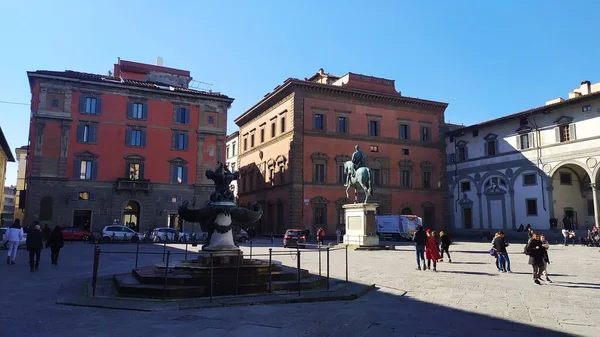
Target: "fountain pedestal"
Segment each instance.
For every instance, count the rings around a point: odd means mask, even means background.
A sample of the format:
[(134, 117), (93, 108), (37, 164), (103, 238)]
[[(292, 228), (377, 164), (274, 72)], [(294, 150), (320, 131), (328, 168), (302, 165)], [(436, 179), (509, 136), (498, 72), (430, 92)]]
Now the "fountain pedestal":
[(242, 250), (232, 251), (211, 251), (201, 250), (198, 255), (198, 264), (201, 265), (210, 266), (212, 260), (213, 266), (234, 265), (238, 265), (238, 260), (241, 264), (244, 259)]

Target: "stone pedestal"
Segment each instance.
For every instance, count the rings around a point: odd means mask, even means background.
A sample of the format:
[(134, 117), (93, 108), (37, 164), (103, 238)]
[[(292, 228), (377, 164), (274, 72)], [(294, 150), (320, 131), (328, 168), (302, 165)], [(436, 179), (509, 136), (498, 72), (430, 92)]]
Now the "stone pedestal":
[(349, 204), (343, 205), (345, 216), (346, 231), (343, 242), (345, 244), (364, 247), (371, 246), (379, 246), (379, 238), (376, 233), (377, 229), (375, 214), (376, 214), (376, 210), (379, 205), (374, 203), (358, 204)]
[[(231, 227), (230, 229), (223, 233), (220, 233), (217, 229), (213, 230), (211, 235), (209, 244), (202, 247), (202, 251), (225, 251), (236, 250), (240, 249), (235, 245), (234, 238)], [(232, 222), (230, 214), (219, 213), (214, 221), (215, 227), (226, 228), (230, 226)]]
[(199, 252), (198, 259), (198, 264), (201, 265), (209, 266), (211, 262), (211, 257), (213, 262), (213, 266), (232, 265), (237, 265), (239, 259), (241, 264), (243, 261), (243, 253), (241, 250), (235, 251), (203, 251), (205, 250)]

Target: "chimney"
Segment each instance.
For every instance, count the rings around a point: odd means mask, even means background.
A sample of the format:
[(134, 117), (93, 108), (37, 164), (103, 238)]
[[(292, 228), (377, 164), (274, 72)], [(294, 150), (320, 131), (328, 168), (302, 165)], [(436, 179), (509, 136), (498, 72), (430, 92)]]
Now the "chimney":
[(583, 95), (587, 95), (591, 93), (591, 82), (588, 80), (584, 80), (586, 81), (581, 82), (580, 91), (582, 96)]
[(159, 56), (159, 57), (156, 58), (156, 65), (159, 66), (163, 66), (163, 58)]

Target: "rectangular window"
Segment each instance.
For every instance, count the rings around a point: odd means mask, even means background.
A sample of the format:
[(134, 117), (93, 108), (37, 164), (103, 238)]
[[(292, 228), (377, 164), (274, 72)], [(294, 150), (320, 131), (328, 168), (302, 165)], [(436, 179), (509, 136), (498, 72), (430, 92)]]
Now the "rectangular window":
[(130, 163), (128, 164), (129, 174), (129, 179), (132, 180), (136, 180), (143, 179), (143, 164), (137, 163)]
[(422, 127), (421, 130), (421, 140), (424, 142), (429, 142), (431, 139), (431, 128), (429, 127)]
[(214, 116), (208, 116), (208, 123), (209, 125), (213, 125), (215, 124), (215, 120)]
[(315, 164), (315, 174), (314, 181), (316, 182), (325, 183), (325, 165), (323, 164)]
[(563, 185), (572, 185), (572, 177), (570, 173), (560, 173), (560, 184)]
[(378, 152), (378, 146), (376, 145), (371, 145), (370, 147), (370, 151), (373, 152)]
[(471, 187), (470, 182), (466, 181), (468, 182), (461, 182), (461, 192), (467, 192), (471, 190)]
[(265, 131), (266, 130), (262, 129), (260, 131), (260, 142), (263, 143), (264, 143), (265, 139)]
[(466, 161), (467, 159), (466, 152), (466, 148), (464, 147), (459, 147), (458, 150), (458, 161), (461, 162)]
[(368, 126), (369, 126), (368, 131), (368, 135), (371, 136), (379, 136), (379, 121), (375, 120), (370, 120)]
[(231, 166), (230, 171), (235, 172), (236, 167), (236, 163), (231, 163), (230, 168)]
[(281, 117), (280, 121), (280, 125), (281, 133), (284, 133), (286, 130), (285, 117)]
[(272, 167), (269, 171), (269, 180), (272, 184), (274, 183), (274, 179), (275, 177), (274, 172), (275, 172), (273, 168)]
[(140, 120), (144, 119), (144, 105), (141, 103), (132, 103), (132, 113), (131, 118), (136, 119), (140, 119)]
[(536, 185), (537, 183), (537, 175), (535, 174), (527, 174), (523, 175), (523, 184), (526, 185)]
[(591, 105), (584, 105), (586, 106), (582, 106), (582, 112), (587, 112), (591, 111)]
[(175, 123), (182, 124), (189, 124), (190, 122), (190, 111), (188, 108), (182, 107), (177, 107), (176, 110), (175, 119)]
[(519, 135), (520, 149), (529, 149), (530, 147), (529, 134)]
[(279, 182), (280, 184), (284, 184), (285, 182), (285, 174), (284, 167), (282, 164), (279, 169)]
[(322, 114), (315, 114), (314, 117), (314, 129), (319, 130), (324, 130), (324, 115)]
[(235, 156), (236, 154), (236, 144), (234, 141), (232, 144), (232, 156)]
[(80, 162), (79, 175), (79, 179), (84, 180), (92, 180), (94, 176), (94, 174), (93, 170), (94, 166), (92, 161), (84, 160)]
[(449, 159), (449, 163), (455, 163), (455, 155), (453, 152), (451, 155), (450, 153)]
[(407, 124), (400, 124), (400, 139), (407, 140), (411, 139), (410, 138), (409, 129), (409, 125)]
[(409, 149), (407, 149), (403, 148), (401, 151), (402, 155), (409, 155), (410, 152)]
[(315, 225), (325, 225), (325, 218), (326, 220), (325, 211), (325, 207), (321, 206), (316, 206), (315, 209), (315, 217), (314, 222), (315, 220)]
[(340, 133), (347, 133), (347, 118), (345, 117), (338, 117), (337, 130)]
[(98, 125), (94, 124), (79, 124), (77, 131), (77, 141), (80, 143), (96, 143), (97, 141), (97, 131)]
[(90, 200), (90, 192), (78, 192), (78, 200)]
[(250, 146), (252, 149), (255, 145), (255, 141), (254, 134), (251, 134), (250, 137)]
[(226, 148), (226, 158), (230, 158), (231, 157), (230, 154), (230, 148), (228, 145)]
[(347, 179), (347, 175), (344, 169), (344, 167), (345, 166), (342, 165), (338, 166), (338, 183), (341, 184), (345, 184)]
[(381, 170), (379, 169), (372, 169), (373, 179), (374, 180), (373, 185), (376, 186), (381, 186)]
[(146, 144), (146, 132), (145, 130), (133, 129), (127, 129), (126, 134), (127, 145), (129, 146), (136, 147), (144, 147)]
[(537, 216), (538, 214), (537, 203), (537, 199), (528, 199), (527, 198), (526, 203), (527, 216)]
[(274, 138), (276, 135), (276, 125), (274, 121), (271, 125), (271, 138)]
[(188, 168), (185, 166), (180, 165), (176, 165), (172, 167), (172, 177), (171, 182), (175, 183), (186, 184), (187, 184), (188, 178)]
[[(173, 149), (180, 150), (187, 150), (189, 147), (189, 136), (187, 133), (181, 132), (176, 132), (174, 136), (174, 140)], [(229, 147), (227, 150), (228, 156), (229, 154)]]
[(487, 147), (487, 152), (488, 156), (495, 156), (496, 154), (496, 141), (488, 141), (486, 145)]
[(423, 188), (427, 189), (431, 188), (431, 172), (427, 171), (423, 171), (425, 172), (422, 172), (422, 180)]
[(478, 135), (478, 130), (474, 130), (473, 129), (472, 134), (473, 137), (477, 137)]
[(402, 170), (401, 173), (401, 186), (406, 188), (411, 186), (411, 171), (409, 170)]
[(560, 142), (566, 142), (571, 140), (570, 127), (568, 124), (566, 125), (560, 125), (559, 128)]
[(247, 149), (247, 138), (244, 138), (243, 143), (243, 150), (246, 151)]
[(93, 97), (86, 97), (85, 102), (85, 108), (84, 112), (87, 114), (96, 114), (97, 110), (97, 99)]

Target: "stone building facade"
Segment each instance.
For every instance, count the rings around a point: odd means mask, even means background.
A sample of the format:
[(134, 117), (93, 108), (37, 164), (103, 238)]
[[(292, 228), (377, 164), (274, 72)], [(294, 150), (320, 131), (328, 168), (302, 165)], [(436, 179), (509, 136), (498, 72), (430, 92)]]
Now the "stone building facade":
[[(456, 232), (498, 229), (510, 230), (529, 224), (537, 230), (562, 229), (562, 221), (565, 216), (570, 217), (575, 229), (585, 229), (599, 223), (598, 191), (600, 180), (600, 82), (592, 85), (589, 81), (585, 81), (568, 95), (568, 99), (559, 98), (551, 100), (542, 106), (486, 122), (457, 129), (448, 133), (446, 138), (448, 158), (447, 168), (451, 217), (451, 225)], [(550, 225), (550, 219), (557, 219), (556, 227)]]
[[(239, 132), (235, 131), (226, 138), (226, 164), (229, 169), (233, 172), (237, 171), (239, 167), (238, 165), (239, 137)], [(229, 185), (234, 195), (236, 202), (238, 201), (238, 181), (234, 181)]]
[(188, 83), (192, 80), (189, 71), (120, 60), (114, 66), (114, 76), (108, 76), (70, 71), (38, 71), (28, 72), (32, 95), (30, 131), (30, 145), (28, 149), (26, 217), (29, 222), (36, 220), (66, 226), (90, 227), (95, 232), (112, 223), (124, 224), (141, 231), (163, 226), (175, 227), (178, 223), (177, 208), (181, 201), (196, 198), (202, 202), (209, 197), (211, 182), (204, 177), (205, 169), (212, 168), (224, 157), (227, 113), (233, 99), (222, 94), (188, 89)]
[(322, 226), (330, 234), (339, 226), (344, 226), (342, 205), (351, 201), (346, 198), (342, 165), (352, 154), (357, 144), (367, 156), (367, 164), (374, 172), (374, 202), (380, 203), (379, 214), (418, 214), (429, 226), (440, 227), (447, 207), (445, 180), (445, 147), (443, 134), (445, 103), (407, 97), (396, 91), (394, 81), (352, 73), (341, 76), (329, 75), (322, 70), (306, 80), (288, 79), (234, 121), (239, 127), (239, 165), (241, 177), (238, 183), (240, 203), (260, 202), (266, 212), (255, 228), (262, 233), (281, 233), (287, 228), (307, 228), (313, 230)]

